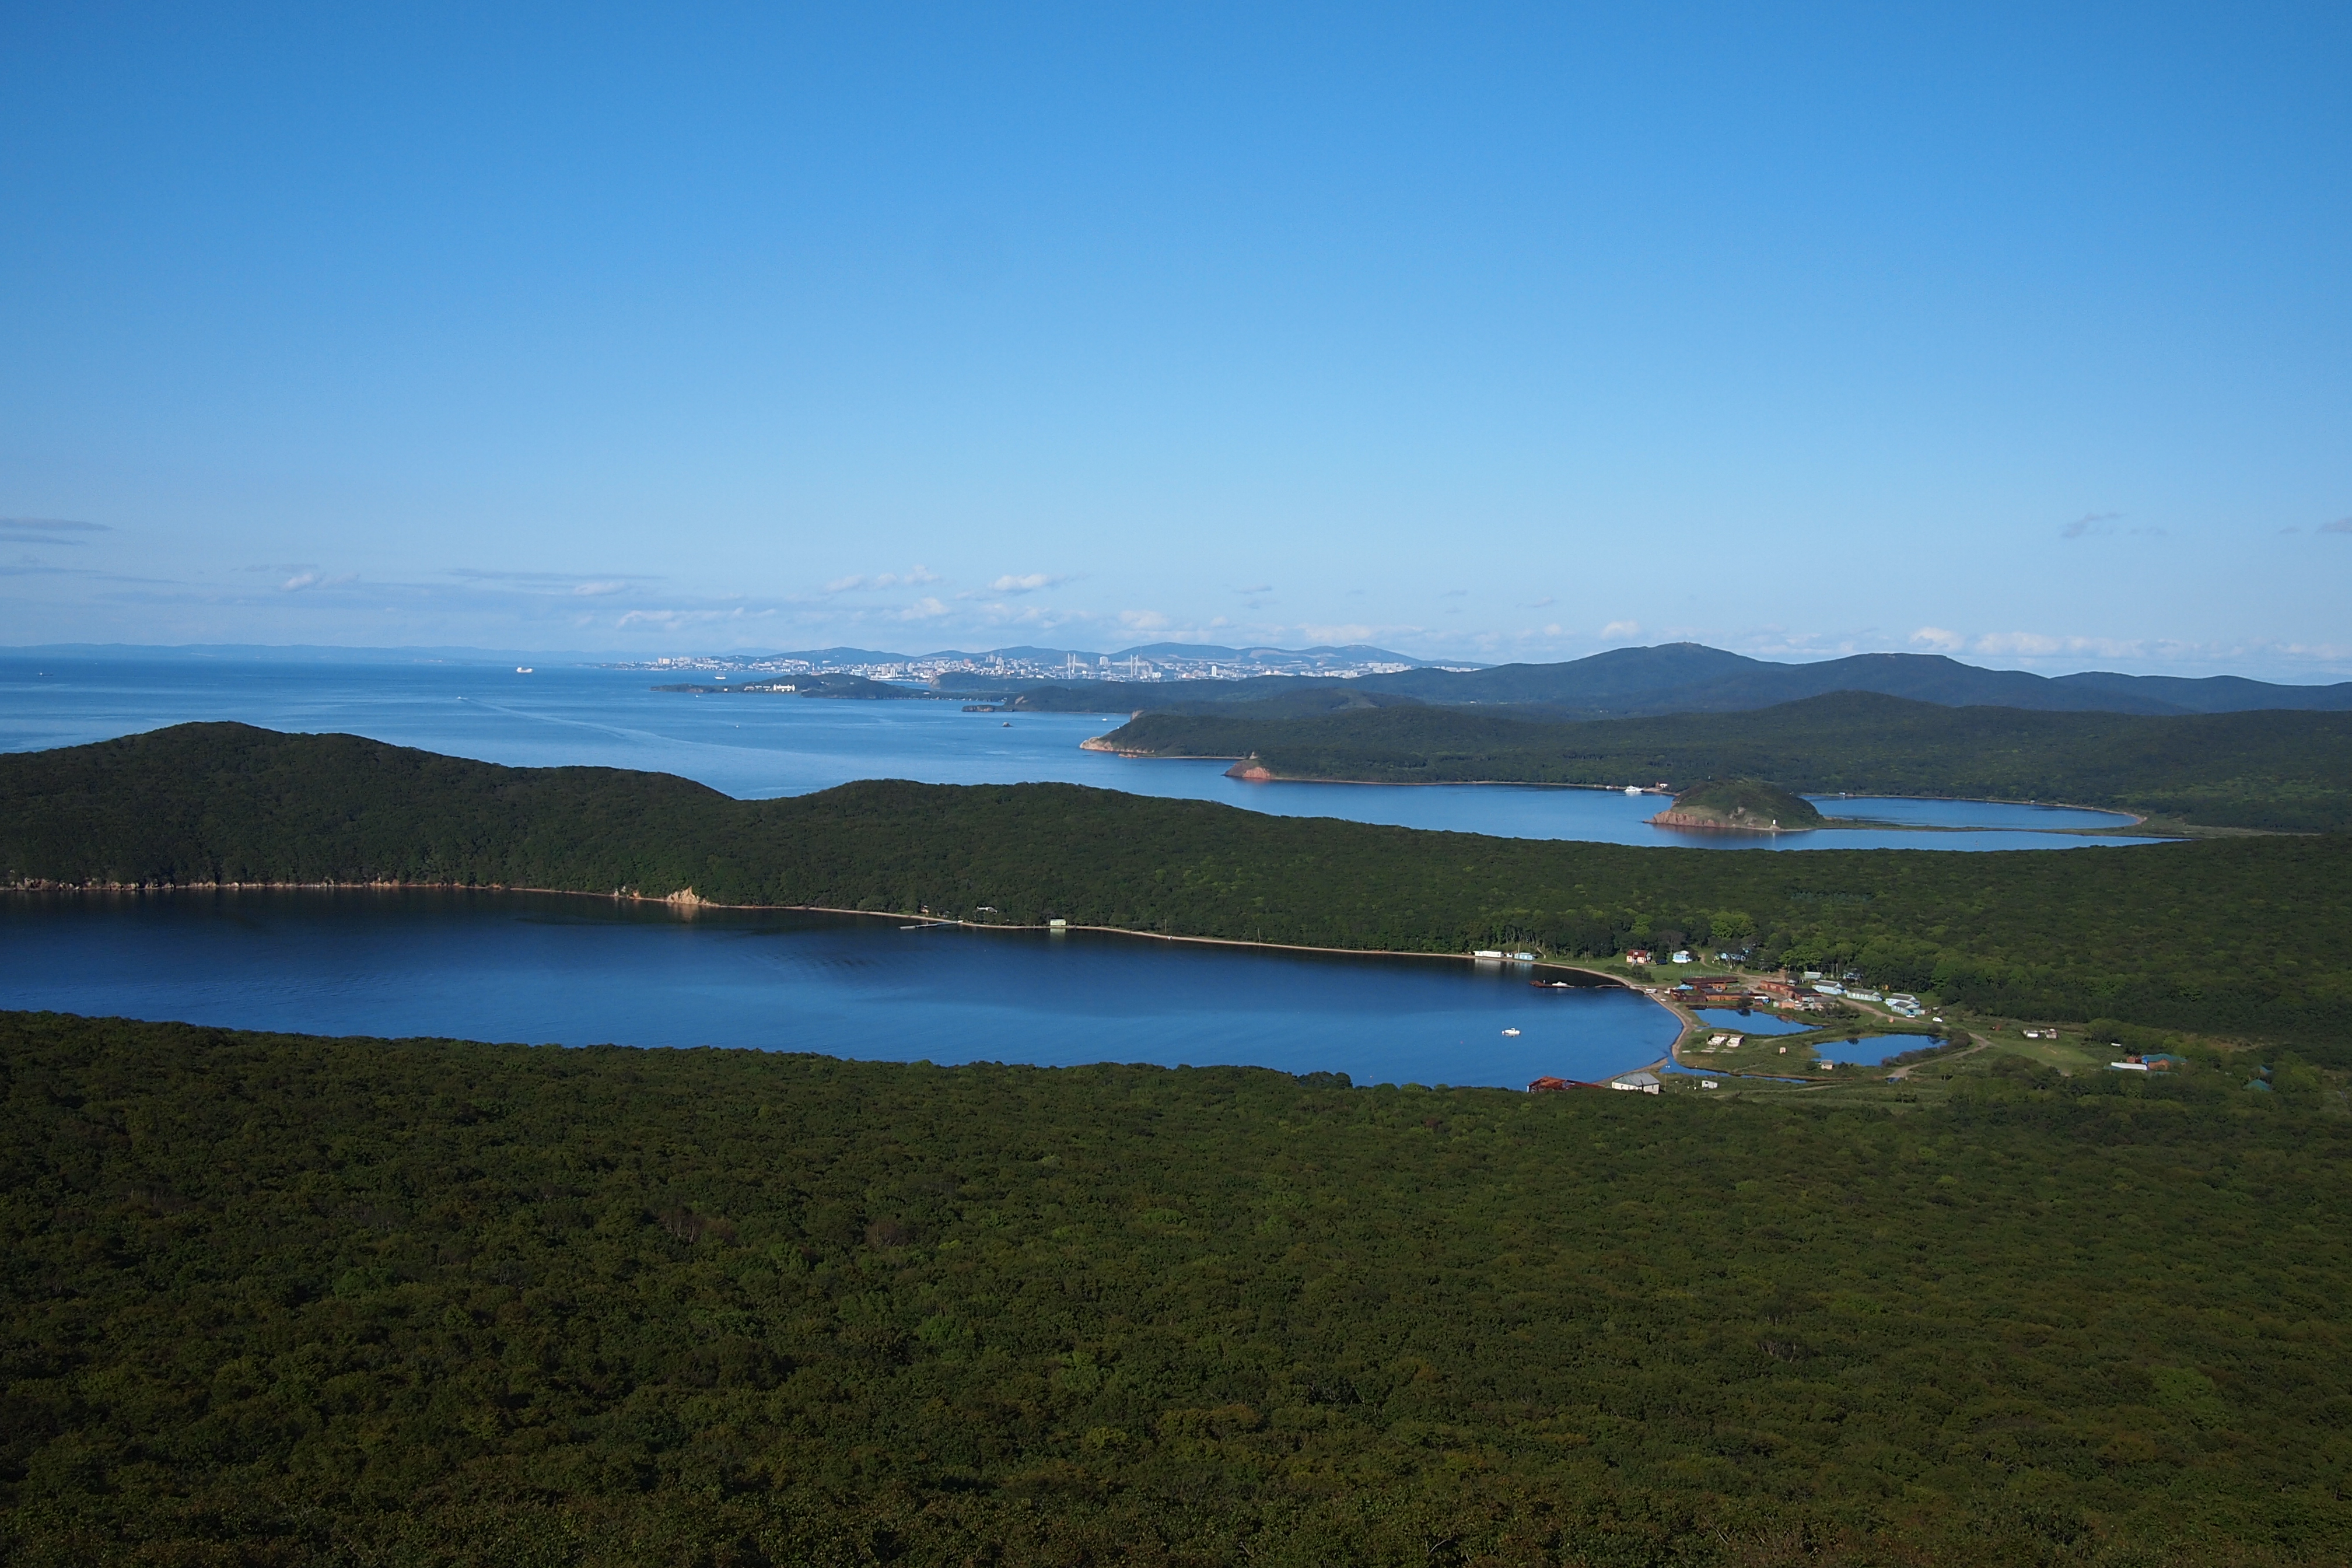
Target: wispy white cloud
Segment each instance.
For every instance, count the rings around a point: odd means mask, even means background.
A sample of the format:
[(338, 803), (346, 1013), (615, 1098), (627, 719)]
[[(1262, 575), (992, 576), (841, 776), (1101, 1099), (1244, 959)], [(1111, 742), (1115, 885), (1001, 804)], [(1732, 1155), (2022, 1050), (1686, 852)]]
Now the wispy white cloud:
[(2118, 639), (2075, 635), (2058, 635), (2024, 631), (1984, 633), (1968, 640), (1967, 650), (1980, 656), (2028, 658), (2045, 658), (2066, 655), (2088, 655), (2108, 658), (2134, 658), (2146, 657), (2154, 645), (2144, 639)]
[[(2323, 664), (2342, 662), (2348, 655), (2345, 647), (2329, 644), (2294, 644), (2260, 639), (2231, 643), (2196, 642), (2168, 638), (2138, 638), (2023, 630), (1964, 633), (1937, 626), (1923, 626), (1910, 636), (1911, 646), (1939, 653), (1985, 660), (2029, 665), (2053, 662), (2079, 667), (2086, 658), (2136, 666), (2173, 666), (2211, 669), (2284, 661)], [(1812, 649), (1815, 656), (1868, 651), (1885, 645), (1867, 636), (1848, 638), (1839, 647)]]
[(988, 585), (989, 591), (1005, 595), (1023, 595), (1062, 584), (1072, 580), (1069, 576), (1034, 573), (1024, 574), (1006, 574), (999, 576)]
[(1630, 619), (1612, 621), (1601, 628), (1599, 635), (1603, 639), (1639, 637), (1643, 628), (1638, 621)]
[(331, 577), (316, 568), (298, 572), (278, 584), (281, 593), (296, 593), (313, 588), (341, 586), (357, 582), (358, 574), (351, 572)]
[(1159, 632), (1166, 630), (1170, 625), (1170, 618), (1160, 612), (1149, 610), (1124, 610), (1119, 613), (1118, 621), (1123, 627), (1132, 632)]
[(551, 595), (578, 597), (602, 597), (659, 582), (659, 578), (610, 573), (588, 574), (528, 570), (503, 570), (461, 567), (449, 569), (446, 575), (467, 584), (504, 589), (525, 595)]
[(900, 610), (897, 616), (899, 620), (911, 622), (934, 620), (950, 614), (949, 606), (934, 596), (925, 596)]
[(0, 518), (0, 542), (38, 543), (51, 545), (85, 546), (90, 542), (76, 535), (113, 531), (108, 525), (79, 521), (33, 518)]
[(822, 592), (828, 595), (854, 593), (887, 591), (894, 588), (929, 584), (943, 581), (941, 577), (918, 563), (908, 573), (884, 573), (877, 574), (856, 574), (835, 579), (824, 584)]
[(1339, 646), (1363, 644), (1387, 645), (1398, 641), (1407, 641), (1424, 634), (1426, 628), (1417, 626), (1397, 625), (1304, 623), (1295, 628), (1300, 639), (1309, 644)]
[(34, 575), (72, 576), (100, 578), (111, 575), (91, 568), (55, 566), (30, 556), (20, 556), (15, 561), (0, 567), (0, 575), (18, 576)]
[(2125, 514), (2109, 511), (2084, 514), (2060, 529), (2060, 537), (2070, 540), (2089, 537), (2106, 537), (2121, 533), (2135, 537), (2168, 538), (2168, 530), (2156, 524), (2138, 524), (2124, 530), (2118, 526)]
[(618, 617), (614, 625), (625, 629), (634, 626), (650, 626), (672, 630), (773, 616), (773, 607), (758, 608), (738, 605), (730, 607), (708, 607), (688, 609), (665, 608), (631, 610)]

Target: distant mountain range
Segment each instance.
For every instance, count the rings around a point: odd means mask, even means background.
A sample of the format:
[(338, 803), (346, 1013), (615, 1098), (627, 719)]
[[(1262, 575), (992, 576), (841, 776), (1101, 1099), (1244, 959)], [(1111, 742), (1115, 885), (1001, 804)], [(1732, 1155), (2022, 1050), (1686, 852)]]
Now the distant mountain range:
[(1807, 664), (1780, 664), (1688, 643), (1616, 650), (1558, 664), (1510, 664), (1466, 671), (1427, 668), (1349, 679), (1343, 692), (1330, 681), (1290, 677), (1149, 684), (1080, 683), (1024, 694), (1021, 706), (1086, 710), (1203, 710), (1243, 701), (1276, 700), (1286, 713), (1319, 708), (1318, 693), (1352, 706), (1377, 705), (1382, 698), (1451, 706), (1507, 705), (1530, 716), (1591, 718), (1750, 710), (1840, 691), (1869, 692), (1953, 707), (1992, 706), (2037, 710), (2098, 711), (2155, 715), (2276, 710), (2352, 710), (2352, 682), (2318, 686), (2273, 684), (2235, 677), (2186, 678), (2090, 672), (2058, 677), (1980, 668), (1938, 655), (1871, 654)]
[(2320, 687), (2275, 684), (2227, 676), (2197, 679), (2089, 672), (2056, 677), (1978, 668), (1939, 655), (1868, 654), (1814, 663), (1781, 664), (1686, 643), (1614, 650), (1563, 664), (1507, 665), (1463, 673), (1424, 669), (1365, 679), (1357, 684), (1441, 703), (1531, 703), (1595, 713), (1629, 714), (1747, 710), (1838, 691), (1865, 691), (1950, 706), (1994, 706), (2042, 710), (2092, 710), (2144, 714), (2228, 712), (2268, 709), (2352, 710), (2352, 681)]
[[(1532, 716), (1583, 718), (1748, 710), (1840, 691), (1865, 691), (1944, 705), (2147, 714), (2214, 713), (2263, 710), (2352, 710), (2352, 682), (2296, 686), (2228, 676), (2189, 678), (2093, 671), (2055, 677), (1974, 667), (1940, 655), (1868, 654), (1811, 663), (1775, 663), (1687, 642), (1617, 649), (1569, 662), (1464, 668), (1361, 645), (1288, 649), (1158, 642), (1116, 650), (1110, 659), (1287, 665), (1294, 673), (1234, 679), (1119, 682), (1011, 679), (971, 671), (933, 684), (969, 694), (1000, 688), (1026, 708), (1094, 711), (1193, 709), (1279, 697), (1292, 711), (1314, 711), (1321, 695), (1359, 706), (1384, 699), (1444, 705), (1508, 705)], [(407, 649), (234, 647), (155, 648), (82, 645), (0, 651), (102, 658), (304, 658), (362, 662), (426, 659), (506, 661), (531, 656), (460, 648)], [(995, 658), (1033, 666), (1102, 659), (1099, 651), (1022, 647), (970, 654), (949, 650), (919, 656), (851, 647), (724, 656), (731, 659), (796, 658), (816, 663), (879, 665)], [(1412, 668), (1337, 682), (1316, 669), (1383, 663)]]
[[(1512, 664), (1465, 669), (1366, 646), (1285, 649), (1161, 643), (1118, 650), (1110, 658), (1348, 665), (1396, 662), (1414, 668), (1349, 679), (1347, 689), (1444, 705), (1499, 704), (1538, 707), (1564, 717), (1750, 710), (1838, 691), (1864, 691), (1945, 705), (2147, 714), (2211, 713), (2263, 710), (2352, 710), (2352, 681), (2323, 686), (2277, 684), (2229, 676), (2189, 678), (2088, 672), (2056, 677), (1974, 667), (1938, 654), (1867, 654), (1803, 664), (1777, 663), (1690, 643), (1622, 648), (1559, 664)], [(1305, 673), (1215, 681), (1076, 683), (1114, 710), (1260, 699), (1332, 687), (1329, 679)], [(780, 656), (819, 661), (883, 663), (992, 656), (950, 652), (908, 657), (847, 648)], [(1049, 664), (1072, 656), (1090, 664), (1104, 656), (1087, 651), (1023, 647), (991, 651), (1009, 660)]]

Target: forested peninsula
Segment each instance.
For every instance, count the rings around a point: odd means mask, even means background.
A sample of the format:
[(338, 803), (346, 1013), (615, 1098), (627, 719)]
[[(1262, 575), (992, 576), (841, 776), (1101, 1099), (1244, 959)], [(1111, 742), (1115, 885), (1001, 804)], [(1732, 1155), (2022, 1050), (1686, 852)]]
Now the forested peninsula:
[(946, 786), (869, 781), (789, 800), (739, 801), (677, 776), (589, 768), (511, 769), (338, 735), (288, 735), (236, 724), (192, 724), (92, 745), (0, 757), (0, 880), (23, 888), (373, 882), (514, 887), (1039, 924), (1048, 919), (1165, 935), (1435, 953), (1526, 946), (1556, 957), (1609, 956), (1671, 928), (1693, 942), (1752, 944), (1756, 962), (1842, 968), (2007, 1017), (2097, 1018), (2290, 1043), (2324, 1060), (2341, 1053), (2352, 987), (2352, 835), (2253, 837), (2115, 848), (1987, 854), (1830, 850), (1772, 856), (1494, 838), (1255, 814), (1209, 803), (1138, 797), (1070, 785)]
[(1097, 1563), (1683, 1568), (2304, 1565), (2340, 1563), (2352, 1530), (2352, 1342), (2347, 1342), (2352, 1126), (2307, 1069), (2252, 1095), (2227, 1071), (2059, 1077), (2014, 1058), (1909, 1108), (1379, 1087), (1250, 1069), (938, 1068), (767, 1054), (320, 1038), (0, 1013), (0, 1558), (30, 1568), (118, 1563), (759, 1565)]
[(1851, 690), (1750, 711), (1559, 721), (1387, 699), (1320, 715), (1241, 704), (1215, 713), (1143, 712), (1093, 744), (1140, 757), (1249, 758), (1271, 778), (1395, 783), (1507, 782), (1601, 786), (1665, 784), (1678, 791), (1707, 779), (1761, 778), (1794, 791), (2028, 800), (2106, 806), (2204, 827), (2334, 833), (2352, 829), (2352, 713), (2280, 710), (2164, 716), (1946, 706)]

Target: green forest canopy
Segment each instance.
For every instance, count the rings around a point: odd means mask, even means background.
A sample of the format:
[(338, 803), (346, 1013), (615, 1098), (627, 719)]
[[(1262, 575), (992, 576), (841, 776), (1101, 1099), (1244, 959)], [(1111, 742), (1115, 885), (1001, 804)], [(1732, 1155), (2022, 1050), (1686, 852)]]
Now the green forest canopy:
[(1939, 705), (1847, 691), (1753, 711), (1567, 722), (1541, 721), (1457, 709), (1392, 703), (1309, 716), (1246, 705), (1215, 715), (1145, 712), (1106, 737), (1107, 743), (1142, 756), (1253, 757), (1278, 777), (1409, 783), (1488, 781), (1612, 786), (1664, 782), (1678, 789), (1706, 778), (1761, 778), (1801, 791), (2052, 801), (2126, 809), (2211, 826), (2300, 831), (2352, 830), (2352, 714), (2284, 710), (2159, 717)]
[(2352, 1533), (2351, 1123), (2293, 1072), (2263, 1095), (2218, 1072), (2060, 1081), (2016, 1059), (1906, 1113), (1649, 1096), (1371, 1089), (1258, 1070), (907, 1067), (792, 1056), (323, 1039), (1, 1013), (0, 1553), (13, 1563), (1080, 1563), (2114, 1564), (2337, 1563)]
[(2123, 847), (2000, 853), (1831, 850), (1774, 855), (1503, 839), (1256, 814), (1209, 803), (1145, 798), (1070, 785), (937, 786), (881, 780), (788, 799), (741, 802), (675, 776), (590, 768), (513, 769), (336, 735), (287, 735), (235, 724), (199, 724), (59, 751), (0, 757), (0, 877), (11, 883), (400, 882), (509, 886), (663, 897), (687, 889), (715, 902), (899, 911), (1035, 924), (1051, 916), (1125, 930), (1341, 948), (1433, 952), (1528, 945), (1559, 956), (1612, 954), (1669, 929), (1704, 945), (1720, 922), (1771, 962), (1859, 968), (1867, 977), (2006, 1016), (2087, 1019), (2291, 1041), (2321, 1054), (2340, 1050), (2352, 1008), (2352, 836), (2260, 837)]

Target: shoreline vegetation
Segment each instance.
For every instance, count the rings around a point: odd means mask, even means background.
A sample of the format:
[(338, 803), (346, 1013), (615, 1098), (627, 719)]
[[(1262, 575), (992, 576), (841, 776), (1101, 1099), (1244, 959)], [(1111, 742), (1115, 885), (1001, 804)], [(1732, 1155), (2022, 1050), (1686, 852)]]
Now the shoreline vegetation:
[(1272, 782), (1465, 783), (1683, 791), (1713, 779), (1764, 779), (1794, 793), (2074, 805), (2163, 822), (2163, 831), (2317, 833), (2352, 830), (2352, 714), (2291, 710), (2160, 716), (1948, 707), (1858, 692), (1842, 692), (1757, 710), (1564, 721), (1496, 708), (1466, 709), (1391, 704), (1322, 713), (1254, 712), (1245, 702), (1212, 714), (1146, 710), (1083, 746), (1129, 757), (1236, 760), (1233, 776)]
[(0, 1217), (10, 1241), (0, 1279), (0, 1542), (12, 1563), (547, 1561), (575, 1564), (1135, 1563), (1619, 1563), (1626, 1568), (2199, 1563), (2289, 1568), (2336, 1561), (2352, 1526), (2347, 1495), (2352, 1122), (2327, 1081), (2274, 1054), (2265, 1093), (2231, 1063), (2067, 1078), (2017, 1053), (1943, 1053), (1896, 1082), (1645, 1095), (1354, 1086), (1339, 1076), (1237, 1068), (931, 1067), (744, 1050), (655, 1050), (316, 1037), (0, 1011)]
[[(1486, 787), (1581, 791), (1610, 795), (1673, 795), (1674, 790), (1658, 786), (1500, 778), (1367, 778), (1276, 773), (1254, 755), (1201, 754), (1134, 749), (1108, 743), (1108, 734), (1083, 739), (1078, 747), (1134, 761), (1229, 761), (1224, 776), (1253, 783), (1294, 783), (1386, 788), (1445, 787)], [(2101, 812), (2124, 819), (2105, 827), (2034, 829), (2056, 836), (2089, 837), (2130, 835), (2150, 823), (2149, 816), (2116, 807), (2064, 800), (1883, 790), (1825, 792), (1823, 798), (1910, 800), (1941, 803), (2021, 805)], [(1906, 831), (1926, 834), (1982, 831), (1986, 829), (1826, 816), (1812, 830)], [(2166, 837), (2187, 836), (2263, 835), (2303, 830), (2199, 827), (2182, 822), (2149, 832)]]
[(1612, 962), (1635, 945), (1739, 949), (1755, 967), (1854, 969), (1877, 982), (2006, 1016), (2096, 1018), (2336, 1049), (2352, 988), (2352, 836), (2228, 839), (2147, 846), (2127, 856), (1825, 849), (1793, 857), (1484, 837), (1264, 814), (1066, 785), (933, 786), (881, 780), (788, 799), (740, 802), (681, 778), (592, 768), (510, 769), (336, 735), (293, 735), (219, 723), (189, 725), (87, 746), (0, 757), (0, 884), (173, 885), (245, 882), (442, 883), (965, 920), (976, 924), (1073, 924), (1148, 934), (1361, 952), (1530, 951), (1545, 960)]

